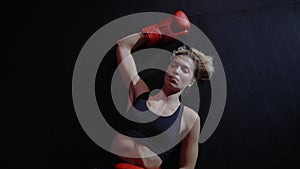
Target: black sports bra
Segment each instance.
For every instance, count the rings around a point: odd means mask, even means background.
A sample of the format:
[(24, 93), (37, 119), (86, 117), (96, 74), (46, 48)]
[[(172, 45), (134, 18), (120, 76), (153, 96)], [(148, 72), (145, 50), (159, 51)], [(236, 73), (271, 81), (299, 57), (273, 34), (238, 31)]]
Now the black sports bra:
[[(130, 137), (137, 138), (145, 138), (155, 136), (162, 133), (167, 130), (168, 132), (158, 141), (154, 141), (146, 139), (139, 139), (139, 142), (147, 147), (160, 156), (160, 158), (164, 161), (167, 157), (171, 150), (164, 153), (161, 153), (164, 148), (164, 143), (166, 143), (174, 140), (178, 140), (180, 133), (179, 135), (180, 130), (182, 114), (184, 105), (183, 107), (182, 103), (173, 114), (169, 116), (160, 116), (156, 114), (149, 110), (146, 104), (150, 94), (151, 93), (147, 92), (140, 95), (134, 102), (132, 106), (129, 110), (127, 114), (129, 118), (134, 118), (139, 121), (147, 120), (147, 118), (156, 119), (147, 123), (141, 122), (135, 122), (131, 125), (129, 125), (123, 129), (122, 133)], [(168, 130), (170, 128), (171, 130)]]

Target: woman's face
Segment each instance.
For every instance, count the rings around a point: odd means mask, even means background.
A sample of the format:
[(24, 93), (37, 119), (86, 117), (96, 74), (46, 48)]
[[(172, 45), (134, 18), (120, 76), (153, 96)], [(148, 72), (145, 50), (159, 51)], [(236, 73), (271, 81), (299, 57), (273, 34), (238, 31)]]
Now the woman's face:
[(164, 81), (165, 85), (166, 85), (177, 91), (183, 91), (187, 86), (191, 86), (192, 85), (194, 81), (193, 77), (195, 66), (194, 62), (189, 56), (185, 55), (178, 55), (173, 58), (171, 62), (168, 66), (164, 77)]

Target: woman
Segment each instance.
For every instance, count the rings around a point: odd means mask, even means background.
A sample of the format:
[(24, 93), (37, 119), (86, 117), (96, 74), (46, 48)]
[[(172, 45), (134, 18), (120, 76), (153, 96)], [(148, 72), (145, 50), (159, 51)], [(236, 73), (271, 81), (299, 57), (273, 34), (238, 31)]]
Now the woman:
[[(147, 43), (147, 39), (143, 33), (136, 33), (118, 41), (116, 54), (118, 63), (120, 68), (120, 72), (125, 84), (129, 84), (129, 96), (130, 102), (129, 115), (132, 111), (133, 107), (140, 112), (148, 111), (159, 117), (152, 122), (131, 128), (124, 129), (124, 133), (115, 135), (112, 145), (112, 151), (120, 156), (120, 158), (127, 163), (146, 168), (159, 168), (167, 158), (171, 151), (164, 152), (160, 154), (154, 153), (162, 147), (149, 143), (137, 141), (131, 137), (147, 137), (158, 134), (166, 129), (175, 122), (175, 118), (180, 118), (179, 124), (173, 124), (178, 127), (173, 132), (174, 134), (169, 135), (166, 139), (172, 139), (183, 133), (187, 133), (181, 142), (181, 147), (179, 167), (187, 169), (194, 169), (198, 154), (198, 142), (200, 131), (200, 120), (198, 114), (193, 110), (185, 106), (180, 103), (180, 96), (185, 89), (191, 86), (198, 80), (209, 80), (213, 71), (212, 58), (204, 54), (193, 48), (188, 49), (181, 47), (176, 51), (173, 52), (174, 56), (166, 71), (164, 78), (164, 84), (158, 93), (152, 96), (148, 96), (150, 91), (146, 83), (140, 77), (137, 73), (136, 65), (132, 56), (131, 52), (142, 44)], [(153, 154), (153, 156), (145, 157), (147, 154)], [(120, 165), (115, 168), (122, 168)], [(136, 156), (141, 158), (132, 158)]]

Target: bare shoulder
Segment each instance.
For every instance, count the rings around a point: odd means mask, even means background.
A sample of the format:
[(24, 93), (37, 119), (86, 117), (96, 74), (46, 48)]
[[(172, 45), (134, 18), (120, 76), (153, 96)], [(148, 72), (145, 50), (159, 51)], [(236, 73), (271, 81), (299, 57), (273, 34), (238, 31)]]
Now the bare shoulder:
[(184, 106), (183, 117), (184, 115), (185, 120), (187, 120), (187, 122), (194, 122), (195, 120), (199, 120), (199, 115), (192, 109), (186, 106)]
[(186, 106), (184, 106), (183, 117), (184, 122), (185, 124), (185, 128), (189, 130), (190, 129), (196, 124), (198, 124), (199, 126), (200, 122), (200, 118), (197, 112), (196, 112), (192, 109)]

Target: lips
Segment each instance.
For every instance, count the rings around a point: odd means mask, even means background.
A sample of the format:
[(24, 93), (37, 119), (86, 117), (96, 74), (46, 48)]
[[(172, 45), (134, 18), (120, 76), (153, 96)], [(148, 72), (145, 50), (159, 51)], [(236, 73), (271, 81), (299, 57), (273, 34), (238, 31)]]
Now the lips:
[(177, 84), (178, 83), (178, 79), (175, 77), (170, 75), (168, 76), (170, 80), (172, 83), (176, 83)]

